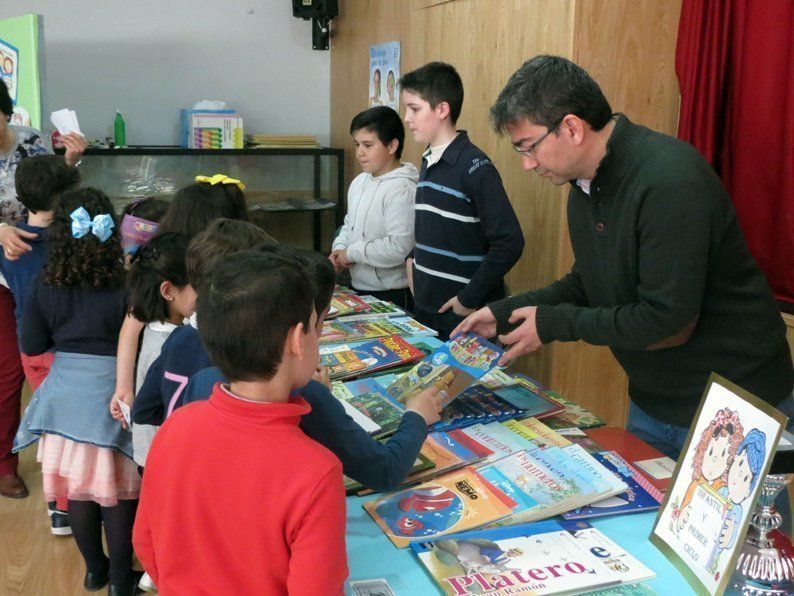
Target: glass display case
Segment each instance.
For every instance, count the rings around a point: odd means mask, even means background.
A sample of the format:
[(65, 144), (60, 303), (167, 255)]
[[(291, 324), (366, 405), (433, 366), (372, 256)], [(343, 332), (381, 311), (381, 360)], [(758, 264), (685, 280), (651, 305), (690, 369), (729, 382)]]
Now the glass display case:
[(246, 185), (245, 194), (251, 210), (264, 212), (268, 230), (273, 236), (294, 240), (305, 235), (307, 224), (311, 229), (311, 242), (315, 250), (327, 249), (334, 230), (342, 225), (345, 209), (343, 149), (330, 148), (258, 148), (231, 150), (206, 150), (156, 146), (137, 146), (120, 149), (87, 149), (80, 166), (82, 185), (98, 187), (109, 195), (119, 211), (132, 200), (147, 196), (155, 196), (169, 200), (178, 189), (193, 182), (196, 175), (210, 175), (221, 173), (240, 180)]

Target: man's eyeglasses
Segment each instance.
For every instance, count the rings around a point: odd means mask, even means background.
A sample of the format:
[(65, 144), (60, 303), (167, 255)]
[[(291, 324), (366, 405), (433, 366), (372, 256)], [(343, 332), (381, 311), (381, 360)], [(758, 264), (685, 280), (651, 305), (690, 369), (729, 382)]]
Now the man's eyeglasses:
[(513, 149), (518, 153), (523, 156), (534, 158), (534, 153), (542, 141), (551, 134), (555, 132), (559, 127), (563, 120), (561, 120), (538, 139), (531, 144), (526, 148), (522, 149), (519, 145), (513, 145)]

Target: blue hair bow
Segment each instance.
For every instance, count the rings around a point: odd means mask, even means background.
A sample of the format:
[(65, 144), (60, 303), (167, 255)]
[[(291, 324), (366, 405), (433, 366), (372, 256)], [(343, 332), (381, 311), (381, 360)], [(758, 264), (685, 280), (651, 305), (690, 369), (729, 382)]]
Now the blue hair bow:
[(81, 238), (91, 231), (103, 244), (110, 237), (115, 226), (112, 217), (108, 214), (104, 214), (96, 215), (92, 220), (87, 210), (83, 207), (79, 207), (70, 214), (72, 234), (73, 238)]

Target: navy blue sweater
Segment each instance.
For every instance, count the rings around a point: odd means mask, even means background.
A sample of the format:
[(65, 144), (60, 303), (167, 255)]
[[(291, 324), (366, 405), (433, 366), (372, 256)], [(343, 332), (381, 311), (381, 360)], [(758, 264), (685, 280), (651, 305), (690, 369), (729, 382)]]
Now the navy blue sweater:
[(25, 240), (31, 247), (31, 251), (25, 253), (16, 261), (6, 260), (4, 251), (0, 251), (0, 271), (6, 280), (7, 284), (15, 299), (15, 315), (17, 323), (17, 338), (21, 337), (22, 316), (28, 292), (34, 280), (39, 274), (46, 263), (48, 252), (48, 238), (46, 228), (37, 226), (32, 226), (25, 223), (20, 223), (16, 226), (22, 230), (38, 234), (36, 238)]
[(428, 168), (425, 159), (422, 164), (415, 202), (414, 296), (417, 307), (435, 311), (455, 295), (462, 305), (469, 308), (476, 308), (504, 295), (504, 277), (521, 256), (524, 245), (522, 230), (504, 189), (499, 173), (489, 158), (470, 141), (465, 131), (460, 131), (436, 163)]
[(212, 364), (195, 328), (190, 325), (183, 325), (175, 329), (163, 344), (160, 354), (150, 367), (133, 403), (132, 414), (133, 423), (141, 424), (160, 425), (182, 399), (189, 380), (197, 371), (213, 365)]
[[(427, 429), (424, 419), (416, 412), (406, 412), (396, 431), (386, 443), (380, 443), (368, 435), (347, 413), (342, 405), (322, 383), (311, 381), (298, 392), (311, 405), (311, 412), (302, 417), (300, 426), (306, 435), (326, 447), (340, 459), (345, 474), (361, 484), (376, 491), (393, 490), (403, 481), (412, 467), (427, 436)], [(226, 382), (220, 371), (214, 366), (203, 370), (192, 377), (186, 390), (183, 403), (208, 399), (216, 382)]]
[(29, 291), (23, 314), (20, 343), (23, 353), (30, 355), (38, 355), (50, 350), (104, 356), (116, 356), (118, 337), (125, 314), (125, 293), (123, 288), (104, 290), (93, 290), (75, 286), (57, 287), (43, 283), (39, 277), (35, 279)]

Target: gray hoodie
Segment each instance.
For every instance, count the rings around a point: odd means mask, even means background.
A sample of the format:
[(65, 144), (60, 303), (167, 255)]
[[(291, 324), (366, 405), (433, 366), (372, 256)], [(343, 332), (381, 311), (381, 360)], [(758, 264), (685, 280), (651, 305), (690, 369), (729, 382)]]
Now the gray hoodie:
[(333, 250), (346, 249), (348, 258), (355, 263), (350, 269), (353, 286), (359, 290), (379, 291), (406, 288), (407, 284), (404, 261), (414, 246), (414, 203), (418, 173), (417, 169), (411, 163), (405, 163), (387, 174), (376, 177), (368, 173), (362, 173), (353, 180), (348, 191), (348, 209), (343, 226), (333, 244)]

